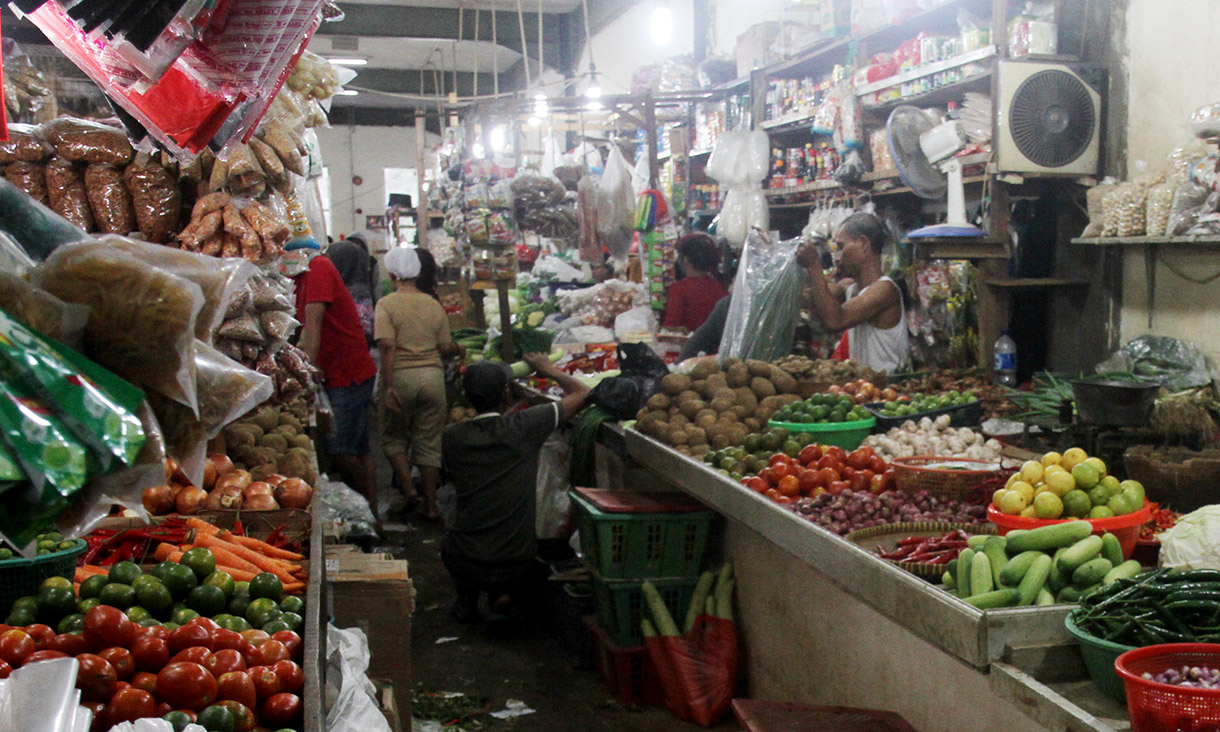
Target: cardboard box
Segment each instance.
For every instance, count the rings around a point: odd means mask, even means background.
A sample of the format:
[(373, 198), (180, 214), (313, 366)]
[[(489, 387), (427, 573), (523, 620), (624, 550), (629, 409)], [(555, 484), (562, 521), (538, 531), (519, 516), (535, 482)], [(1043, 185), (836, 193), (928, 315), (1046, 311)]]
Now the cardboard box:
[(753, 69), (765, 66), (770, 58), (770, 49), (780, 32), (780, 23), (775, 21), (770, 21), (752, 25), (743, 33), (737, 37), (736, 51), (737, 73), (738, 78), (748, 76)]
[(328, 595), (330, 616), (338, 628), (359, 627), (367, 636), (371, 653), (368, 677), (388, 680), (396, 689), (413, 689), (411, 670), (411, 617), (414, 607), (414, 588), (407, 571), (408, 563), (403, 560), (395, 560), (384, 554), (363, 554), (349, 545), (327, 546), (326, 561), (327, 580), (330, 584)]
[(403, 732), (405, 722), (405, 729), (409, 731), (411, 727), (411, 700), (409, 690), (405, 692), (408, 696), (399, 702), (394, 685), (390, 680), (380, 679), (372, 679), (375, 689), (374, 697), (392, 732)]

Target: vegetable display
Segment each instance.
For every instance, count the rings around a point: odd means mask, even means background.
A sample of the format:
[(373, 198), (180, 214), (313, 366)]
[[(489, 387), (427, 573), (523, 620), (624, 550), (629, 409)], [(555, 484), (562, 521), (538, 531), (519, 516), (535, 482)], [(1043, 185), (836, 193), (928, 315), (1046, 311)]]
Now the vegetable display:
[(1105, 463), (1098, 458), (1088, 456), (1082, 448), (1074, 447), (1062, 453), (1048, 452), (1039, 460), (1029, 460), (1009, 480), (1005, 487), (994, 492), (992, 503), (998, 511), (1008, 514), (1041, 519), (1057, 519), (1062, 516), (1097, 519), (1129, 514), (1142, 508), (1145, 501), (1144, 487), (1135, 480), (1120, 481), (1117, 477), (1107, 474)]
[[(849, 489), (878, 493), (888, 490), (893, 484), (889, 466), (868, 448), (860, 448), (849, 454), (841, 447), (810, 444), (799, 448), (799, 453), (792, 448), (802, 437), (798, 435), (784, 444), (784, 452), (775, 453), (761, 465), (756, 476), (740, 479), (746, 488), (765, 495), (778, 503), (787, 504), (803, 496), (816, 496), (826, 492), (837, 494)], [(720, 469), (725, 470), (724, 465), (732, 462), (734, 467), (754, 468), (760, 465), (759, 458), (752, 456), (739, 460), (735, 450), (732, 455), (720, 461)]]
[(984, 511), (980, 506), (970, 505), (956, 499), (940, 497), (925, 491), (909, 494), (897, 491), (886, 491), (878, 494), (848, 488), (836, 494), (828, 492), (795, 501), (791, 506), (796, 512), (817, 525), (841, 536), (845, 536), (855, 530), (888, 524), (912, 522), (949, 522), (969, 524), (985, 524)]
[(1171, 668), (1154, 675), (1148, 672), (1142, 673), (1142, 678), (1164, 684), (1186, 687), (1209, 689), (1220, 689), (1220, 670), (1206, 666), (1183, 666), (1179, 668)]
[(1216, 622), (1215, 615), (1220, 596), (1220, 571), (1208, 569), (1188, 570), (1173, 570), (1162, 568), (1116, 580), (1108, 586), (1083, 598), (1070, 617), (1078, 629), (1098, 638), (1127, 646), (1142, 646), (1176, 642), (1220, 643), (1220, 623)]
[(1139, 537), (1139, 541), (1159, 541), (1160, 534), (1174, 527), (1181, 516), (1178, 512), (1165, 508), (1156, 507), (1152, 511), (1148, 522), (1142, 526)]
[(854, 404), (863, 404), (880, 401), (890, 401), (900, 399), (899, 393), (893, 387), (881, 388), (864, 378), (844, 383), (841, 387), (836, 384), (829, 387), (826, 392), (836, 395), (845, 395), (851, 398)]
[(955, 457), (987, 461), (999, 461), (1003, 446), (995, 439), (985, 439), (984, 435), (967, 427), (955, 428), (950, 426), (951, 419), (949, 415), (940, 415), (935, 418), (925, 417), (917, 421), (907, 421), (883, 434), (874, 434), (865, 439), (863, 444), (870, 447), (887, 460), (903, 457), (926, 456)]
[[(45, 556), (75, 549), (79, 544), (74, 540), (65, 540), (59, 532), (49, 532), (34, 536), (37, 556)], [(0, 561), (11, 559), (18, 556), (15, 550), (4, 542), (0, 541)]]
[(1186, 569), (1220, 569), (1220, 546), (1217, 542), (1217, 537), (1220, 532), (1220, 505), (1208, 505), (1179, 517), (1174, 526), (1160, 535), (1162, 566)]

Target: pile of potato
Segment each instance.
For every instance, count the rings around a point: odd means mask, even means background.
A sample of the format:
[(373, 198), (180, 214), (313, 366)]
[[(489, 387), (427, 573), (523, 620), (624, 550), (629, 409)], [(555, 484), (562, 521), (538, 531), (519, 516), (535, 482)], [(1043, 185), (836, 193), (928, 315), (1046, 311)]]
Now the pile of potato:
[(317, 480), (313, 441), (305, 432), (305, 424), (289, 409), (271, 406), (265, 406), (223, 429), (227, 452), (237, 468), (249, 470), (253, 480), (262, 480), (269, 475), (278, 474), (302, 479), (311, 484)]
[(662, 380), (660, 393), (653, 395), (637, 416), (636, 429), (689, 455), (700, 457), (710, 451), (744, 443), (747, 434), (762, 431), (773, 413), (783, 406), (799, 400), (796, 381), (789, 373), (766, 362), (729, 358), (720, 366), (712, 359), (700, 361), (689, 374), (670, 374)]

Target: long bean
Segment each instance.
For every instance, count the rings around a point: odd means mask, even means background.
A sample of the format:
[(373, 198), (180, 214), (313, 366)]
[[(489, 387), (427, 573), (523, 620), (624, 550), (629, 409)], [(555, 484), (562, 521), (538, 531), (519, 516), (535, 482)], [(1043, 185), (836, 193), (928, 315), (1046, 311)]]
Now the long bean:
[(1167, 642), (1185, 642), (1200, 641), (1220, 636), (1220, 603), (1216, 601), (1215, 574), (1210, 570), (1176, 571), (1160, 569), (1117, 582), (1082, 601), (1072, 615), (1073, 623), (1084, 632), (1102, 639), (1120, 644), (1137, 646)]

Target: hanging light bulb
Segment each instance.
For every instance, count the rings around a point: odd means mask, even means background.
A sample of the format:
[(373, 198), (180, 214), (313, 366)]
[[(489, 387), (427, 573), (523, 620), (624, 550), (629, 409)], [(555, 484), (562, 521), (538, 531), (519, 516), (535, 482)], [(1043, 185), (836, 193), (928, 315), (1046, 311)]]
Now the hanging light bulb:
[(541, 119), (536, 115), (528, 118), (527, 122), (528, 122), (529, 126), (534, 127), (539, 127), (541, 123)]
[(585, 104), (585, 108), (587, 111), (594, 112), (599, 111), (603, 109), (602, 103), (598, 100), (594, 99), (589, 101)]
[(471, 148), (471, 152), (474, 158), (479, 159), (483, 159), (486, 153), (484, 147), (481, 143), (475, 142)]
[(653, 10), (650, 26), (653, 43), (658, 46), (668, 46), (672, 42), (673, 34), (673, 15), (668, 0), (657, 0)]
[(590, 84), (586, 89), (584, 95), (586, 99), (593, 100), (599, 99), (602, 95), (602, 90), (597, 81), (596, 73), (592, 72), (590, 80)]
[(498, 125), (489, 132), (489, 141), (490, 147), (493, 153), (498, 153), (504, 150), (506, 141), (506, 134), (503, 125)]

